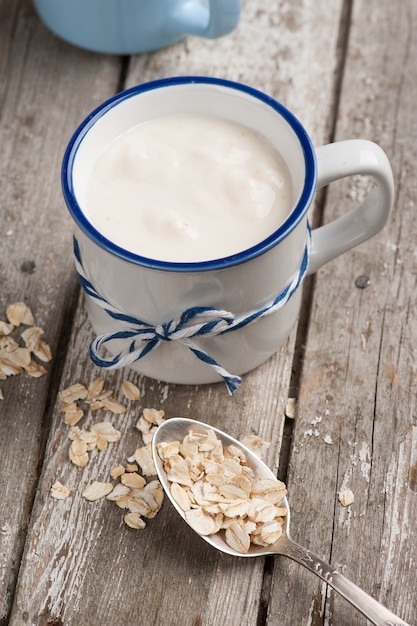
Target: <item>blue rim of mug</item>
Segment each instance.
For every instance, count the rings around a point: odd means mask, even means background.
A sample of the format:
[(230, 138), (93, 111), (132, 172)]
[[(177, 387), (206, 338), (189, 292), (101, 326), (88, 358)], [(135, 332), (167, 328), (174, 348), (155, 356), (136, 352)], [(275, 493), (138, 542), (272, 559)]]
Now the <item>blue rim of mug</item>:
[[(63, 158), (61, 179), (63, 194), (68, 209), (79, 228), (94, 242), (104, 249), (123, 260), (152, 269), (181, 272), (196, 272), (223, 269), (244, 263), (266, 252), (288, 236), (304, 217), (311, 203), (316, 186), (317, 172), (315, 152), (308, 134), (297, 118), (282, 104), (270, 96), (256, 89), (241, 83), (219, 78), (198, 76), (180, 76), (156, 80), (141, 84), (125, 90), (108, 99), (96, 108), (78, 127), (69, 141)], [(84, 214), (77, 200), (73, 185), (72, 172), (78, 149), (91, 128), (110, 110), (124, 100), (148, 91), (174, 85), (184, 85), (193, 83), (213, 85), (245, 93), (273, 108), (290, 126), (297, 136), (303, 153), (306, 175), (301, 195), (295, 207), (285, 221), (272, 233), (266, 238), (250, 248), (229, 256), (201, 262), (174, 262), (164, 261), (138, 255), (115, 244), (94, 227)]]

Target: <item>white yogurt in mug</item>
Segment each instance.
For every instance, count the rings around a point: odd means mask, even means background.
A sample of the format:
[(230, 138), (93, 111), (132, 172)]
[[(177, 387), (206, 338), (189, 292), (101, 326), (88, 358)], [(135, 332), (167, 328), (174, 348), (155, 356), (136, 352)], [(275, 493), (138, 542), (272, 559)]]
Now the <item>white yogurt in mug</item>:
[(85, 212), (92, 224), (105, 236), (116, 244), (131, 252), (153, 259), (175, 262), (199, 262), (230, 256), (256, 245), (276, 230), (289, 214), (293, 206), (293, 188), (290, 174), (281, 156), (267, 139), (245, 126), (225, 119), (203, 115), (170, 115), (138, 124), (115, 138), (107, 145), (95, 163), (87, 183)]

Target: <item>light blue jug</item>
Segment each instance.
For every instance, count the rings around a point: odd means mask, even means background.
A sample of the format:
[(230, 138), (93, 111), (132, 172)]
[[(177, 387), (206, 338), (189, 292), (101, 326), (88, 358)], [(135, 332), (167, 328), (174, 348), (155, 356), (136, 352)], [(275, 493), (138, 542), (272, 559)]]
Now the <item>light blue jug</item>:
[(125, 55), (154, 50), (170, 44), (183, 38), (188, 34), (208, 38), (216, 38), (227, 34), (235, 28), (240, 18), (241, 0), (34, 0), (34, 5), (42, 21), (59, 37), (77, 46), (97, 52)]

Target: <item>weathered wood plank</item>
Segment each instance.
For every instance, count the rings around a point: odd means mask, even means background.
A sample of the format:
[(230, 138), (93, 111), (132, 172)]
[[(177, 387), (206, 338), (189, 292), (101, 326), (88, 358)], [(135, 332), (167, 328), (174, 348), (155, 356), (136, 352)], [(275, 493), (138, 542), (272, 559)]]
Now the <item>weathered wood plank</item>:
[[(45, 624), (52, 620), (68, 625), (78, 623), (122, 624), (133, 619), (140, 623), (191, 625), (200, 624), (256, 624), (261, 607), (261, 589), (263, 582), (263, 561), (236, 560), (215, 553), (190, 532), (167, 505), (141, 534), (127, 528), (122, 521), (122, 512), (111, 502), (87, 503), (80, 495), (83, 487), (94, 479), (107, 480), (110, 467), (125, 459), (138, 444), (138, 436), (133, 427), (139, 409), (132, 407), (125, 416), (113, 420), (123, 433), (120, 443), (111, 445), (102, 455), (96, 454), (84, 471), (69, 465), (67, 431), (57, 404), (54, 409), (41, 480), (33, 510), (30, 529), (10, 623), (15, 626), (22, 623)], [(220, 75), (250, 83), (278, 97), (299, 114), (317, 143), (327, 140), (332, 124), (332, 108), (337, 62), (338, 33), (342, 2), (336, 3), (330, 15), (325, 3), (307, 3), (291, 10), (284, 1), (273, 7), (264, 0), (246, 3), (240, 28), (229, 37), (213, 42), (190, 39), (161, 52), (132, 59), (126, 85), (166, 75), (192, 73)], [(129, 374), (130, 379), (139, 383), (143, 393), (141, 405), (164, 408), (167, 415), (190, 415), (221, 426), (237, 437), (254, 431), (273, 442), (267, 460), (274, 469), (278, 464), (285, 400), (290, 383), (294, 340), (293, 336), (288, 344), (266, 364), (245, 377), (243, 388), (231, 400), (222, 384), (198, 388), (169, 386)], [(81, 299), (76, 315), (60, 388), (78, 380), (87, 383), (100, 373), (87, 361), (86, 346), (92, 337)], [(55, 502), (48, 495), (54, 479), (60, 479), (72, 489), (72, 496), (64, 502)], [(118, 388), (126, 373), (106, 374), (106, 385)], [(329, 47), (325, 55), (316, 35), (318, 24)], [(82, 424), (88, 426), (96, 419), (89, 415)], [(74, 59), (85, 54), (73, 50)]]
[[(395, 210), (387, 227), (375, 239), (323, 268), (317, 277), (300, 393), (289, 479), (290, 499), (293, 509), (293, 537), (336, 565), (350, 578), (410, 623), (414, 623), (417, 610), (415, 583), (416, 542), (414, 536), (417, 503), (415, 475), (416, 461), (416, 405), (415, 386), (417, 362), (414, 357), (416, 334), (416, 224), (414, 214), (416, 191), (416, 142), (415, 101), (417, 80), (415, 58), (417, 14), (413, 2), (371, 2), (357, 1), (354, 7), (338, 121), (336, 138), (361, 137), (379, 142), (392, 160), (397, 190)], [(297, 566), (279, 561), (276, 565), (268, 620), (270, 624), (318, 623), (365, 624), (365, 619), (318, 580)], [(358, 180), (330, 186), (325, 211), (326, 221), (342, 213), (362, 196), (368, 182)], [(354, 505), (346, 509), (339, 505), (338, 492), (350, 487), (355, 495)], [(363, 290), (355, 286), (356, 278), (362, 275), (369, 277), (371, 283)]]
[(57, 355), (61, 337), (70, 331), (64, 328), (75, 305), (78, 288), (73, 271), (70, 251), (71, 231), (70, 219), (64, 210), (60, 187), (60, 164), (63, 150), (75, 125), (96, 105), (116, 89), (121, 62), (79, 53), (58, 41), (40, 24), (29, 2), (14, 2), (0, 1), (0, 233), (1, 245), (0, 268), (0, 319), (5, 319), (6, 305), (24, 299), (32, 309), (38, 324), (45, 329), (45, 338), (51, 345), (56, 358), (44, 378), (36, 379), (21, 375), (0, 383), (5, 399), (0, 402), (0, 475), (1, 479), (0, 502), (0, 622), (6, 619), (9, 610), (45, 443), (45, 427), (49, 419), (50, 388), (55, 386), (60, 369), (60, 362)]

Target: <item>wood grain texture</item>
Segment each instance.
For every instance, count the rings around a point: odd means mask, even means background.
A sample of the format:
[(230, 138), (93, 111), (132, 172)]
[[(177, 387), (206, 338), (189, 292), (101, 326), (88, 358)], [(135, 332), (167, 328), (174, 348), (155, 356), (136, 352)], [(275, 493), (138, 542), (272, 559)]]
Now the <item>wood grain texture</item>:
[[(0, 232), (1, 245), (0, 266), (0, 318), (4, 320), (7, 304), (23, 299), (31, 308), (39, 325), (45, 329), (45, 336), (56, 356), (62, 339), (69, 331), (68, 313), (72, 311), (78, 290), (70, 248), (72, 226), (64, 207), (60, 187), (60, 164), (64, 148), (74, 128), (91, 109), (116, 89), (120, 67), (120, 61), (79, 54), (49, 34), (39, 22), (29, 2), (4, 2), (0, 3)], [(1, 478), (0, 511), (0, 621), (5, 620), (9, 611), (40, 468), (42, 464), (51, 397), (61, 367), (58, 359), (48, 367), (49, 374), (40, 380), (21, 375), (0, 383), (5, 399), (0, 404), (0, 474)]]
[[(262, 560), (251, 562), (232, 559), (213, 552), (176, 519), (168, 506), (151, 522), (143, 534), (124, 527), (120, 511), (110, 502), (88, 503), (80, 497), (83, 486), (95, 478), (105, 480), (111, 465), (133, 451), (127, 440), (138, 436), (131, 428), (136, 412), (118, 421), (124, 436), (117, 451), (110, 449), (83, 470), (70, 467), (68, 460), (68, 442), (59, 409), (55, 406), (44, 462), (10, 624), (20, 624), (24, 619), (38, 625), (57, 618), (65, 624), (86, 623), (122, 624), (138, 614), (141, 623), (200, 624), (256, 624), (259, 614), (264, 564)], [(247, 3), (240, 28), (230, 37), (214, 42), (190, 39), (156, 54), (139, 56), (131, 60), (126, 85), (174, 73), (196, 73), (195, 63), (200, 65), (198, 72), (240, 79), (276, 95), (290, 96), (291, 90), (286, 77), (279, 91), (271, 74), (277, 70), (278, 56), (286, 49), (285, 73), (304, 76), (303, 62), (296, 53), (301, 37), (316, 45), (311, 19), (315, 14), (311, 7), (283, 23), (278, 13), (269, 12), (266, 2), (259, 2), (256, 7)], [(133, 377), (142, 386), (144, 406), (163, 407), (168, 415), (190, 415), (220, 425), (238, 437), (253, 431), (272, 442), (268, 462), (277, 469), (286, 398), (290, 382), (294, 335), (285, 347), (265, 365), (245, 377), (243, 389), (231, 400), (222, 384), (199, 388), (177, 387)], [(75, 320), (62, 379), (61, 388), (76, 380), (87, 382), (98, 374), (87, 360), (85, 347), (91, 338), (91, 331), (81, 301)], [(328, 85), (326, 98), (323, 85), (318, 89), (314, 110), (306, 107), (317, 137), (324, 138), (329, 131), (328, 114), (316, 116), (319, 110), (331, 113), (333, 77), (318, 63), (306, 79), (315, 90), (320, 82)], [(50, 485), (58, 477), (74, 491), (71, 499), (58, 504), (49, 497)], [(337, 46), (338, 16), (336, 12), (326, 23), (328, 41)], [(109, 384), (117, 386), (125, 373), (110, 376)], [(263, 33), (268, 26), (272, 36), (266, 40)], [(84, 57), (80, 51), (71, 51), (72, 55)], [(176, 70), (166, 64), (174, 59)], [(256, 41), (256, 51), (250, 50)]]
[[(365, 624), (365, 620), (308, 573), (282, 559), (236, 559), (217, 553), (194, 534), (168, 505), (139, 533), (123, 523), (123, 511), (110, 501), (88, 502), (81, 497), (82, 489), (94, 480), (108, 481), (110, 468), (125, 461), (142, 441), (134, 425), (144, 406), (164, 409), (167, 417), (178, 415), (199, 418), (240, 437), (253, 432), (272, 442), (266, 459), (271, 468), (288, 474), (294, 538), (341, 568), (352, 579), (411, 623), (417, 608), (412, 580), (417, 548), (413, 544), (413, 521), (416, 516), (417, 460), (414, 383), (416, 379), (414, 300), (415, 271), (413, 203), (415, 199), (415, 118), (413, 114), (416, 70), (412, 62), (416, 16), (412, 1), (367, 3), (363, 0), (326, 2), (246, 0), (238, 29), (224, 39), (207, 41), (191, 37), (166, 49), (125, 59), (89, 54), (59, 41), (38, 21), (28, 0), (13, 4), (0, 0), (0, 237), (0, 304), (3, 312), (10, 300), (25, 299), (34, 311), (56, 355), (47, 377), (35, 381), (17, 377), (2, 384), (6, 400), (0, 403), (0, 477), (4, 486), (0, 493), (0, 595), (2, 624), (44, 626), (151, 624), (177, 626), (253, 626), (283, 624)], [(332, 262), (309, 281), (296, 349), (296, 330), (275, 357), (245, 377), (243, 387), (230, 399), (223, 384), (197, 387), (168, 385), (130, 372), (103, 373), (91, 364), (86, 351), (92, 332), (74, 274), (71, 250), (71, 224), (60, 192), (60, 165), (65, 145), (76, 126), (92, 108), (122, 87), (161, 77), (183, 74), (214, 75), (245, 82), (279, 99), (299, 117), (317, 145), (336, 138), (365, 137), (381, 143), (392, 160), (398, 189), (396, 209), (388, 227), (374, 240)], [(109, 418), (123, 436), (103, 452), (93, 451), (85, 469), (76, 468), (68, 459), (69, 441), (56, 393), (77, 380), (85, 384), (104, 375), (107, 387), (117, 390), (126, 377), (139, 385), (143, 398), (119, 417), (103, 411), (83, 418), (82, 427)], [(325, 222), (344, 212), (367, 192), (368, 182), (358, 178), (330, 186), (324, 207)], [(295, 422), (287, 424), (283, 443), (285, 401), (292, 385), (297, 384), (298, 412)], [(59, 479), (72, 490), (69, 499), (57, 502), (50, 497), (50, 486)], [(348, 510), (340, 507), (336, 495), (347, 486), (355, 492), (355, 502)], [(362, 274), (371, 278), (367, 289), (357, 289), (355, 279)], [(21, 270), (23, 261), (35, 261), (34, 274)], [(320, 202), (313, 207), (312, 222), (320, 221)], [(293, 444), (288, 468), (286, 443), (291, 435)]]
[[(417, 602), (412, 583), (416, 559), (415, 526), (417, 499), (413, 480), (416, 456), (415, 399), (416, 361), (414, 357), (415, 332), (416, 229), (413, 209), (415, 201), (415, 147), (416, 127), (412, 95), (416, 84), (415, 45), (416, 10), (411, 2), (355, 2), (354, 6), (336, 129), (336, 139), (359, 137), (376, 141), (387, 151), (393, 166), (397, 193), (394, 211), (388, 225), (377, 237), (320, 270), (317, 276), (304, 362), (289, 479), (290, 496), (293, 510), (293, 535), (296, 540), (328, 559), (350, 578), (411, 624), (416, 622)], [(366, 620), (334, 593), (295, 566), (277, 563), (272, 589), (268, 623), (286, 624), (305, 623), (366, 624)], [(369, 186), (368, 181), (356, 178), (330, 186), (324, 213), (326, 222), (341, 214), (360, 200)], [(347, 509), (340, 506), (337, 495), (347, 487), (355, 493), (355, 503)], [(356, 288), (356, 279), (362, 275), (369, 278), (370, 284), (366, 289)], [(287, 603), (289, 598), (293, 598), (290, 612)]]

